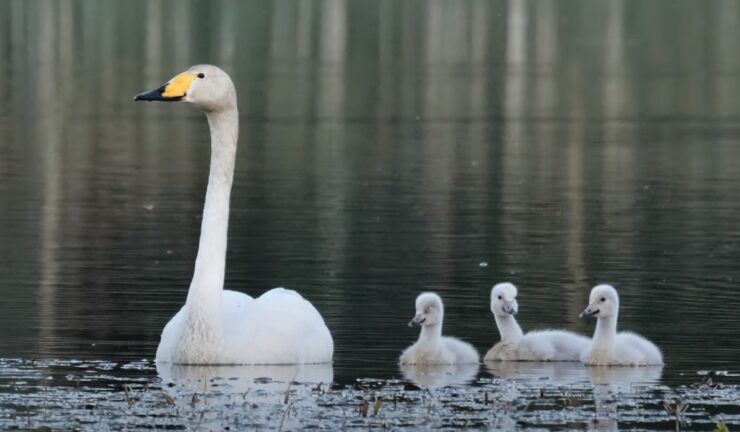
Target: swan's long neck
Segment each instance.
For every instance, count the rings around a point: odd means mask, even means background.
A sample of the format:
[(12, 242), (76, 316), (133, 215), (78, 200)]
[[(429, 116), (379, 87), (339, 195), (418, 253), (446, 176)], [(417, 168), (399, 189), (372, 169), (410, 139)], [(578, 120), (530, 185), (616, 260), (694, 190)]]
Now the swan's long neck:
[(442, 329), (442, 323), (429, 326), (423, 326), (420, 333), (419, 342), (428, 345), (434, 345), (438, 344), (441, 339)]
[(612, 315), (612, 316), (604, 318), (598, 318), (596, 327), (592, 342), (593, 344), (593, 350), (604, 351), (608, 351), (612, 349), (617, 331), (617, 314)]
[(199, 245), (193, 277), (186, 301), (191, 318), (202, 323), (217, 324), (215, 318), (219, 312), (222, 291), (224, 282), (230, 195), (232, 185), (238, 132), (238, 112), (235, 108), (206, 113), (211, 133), (211, 148), (210, 171), (203, 213)]
[(519, 342), (523, 336), (523, 331), (513, 316), (508, 314), (506, 315), (502, 315), (494, 314), (494, 316), (500, 335), (502, 342), (513, 343)]

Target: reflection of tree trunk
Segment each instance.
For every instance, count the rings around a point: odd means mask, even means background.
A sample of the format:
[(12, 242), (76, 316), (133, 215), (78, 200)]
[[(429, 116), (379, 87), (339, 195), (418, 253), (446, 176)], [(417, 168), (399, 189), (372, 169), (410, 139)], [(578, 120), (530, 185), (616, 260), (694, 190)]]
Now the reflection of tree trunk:
[(716, 12), (715, 17), (710, 18), (710, 22), (716, 22), (714, 28), (716, 32), (712, 45), (715, 49), (716, 69), (719, 73), (713, 77), (715, 90), (714, 113), (719, 116), (737, 116), (740, 112), (740, 81), (737, 76), (737, 72), (740, 68), (740, 56), (738, 56), (737, 42), (740, 38), (740, 2), (733, 0), (720, 0), (712, 3)]
[[(526, 157), (524, 149), (527, 145), (525, 133), (527, 124), (525, 120), (526, 108), (527, 64), (526, 54), (527, 18), (526, 4), (524, 0), (511, 0), (509, 4), (506, 35), (507, 41), (504, 86), (504, 128), (501, 157), (502, 176), (501, 201), (505, 203), (519, 202), (523, 193), (521, 182), (526, 171)], [(497, 263), (502, 270), (518, 261), (519, 257), (513, 256), (512, 252), (522, 240), (522, 223), (511, 207), (501, 206), (501, 225), (506, 228), (502, 235), (503, 242), (502, 249), (508, 252), (501, 255), (509, 262)]]
[(318, 235), (328, 246), (321, 249), (316, 255), (322, 255), (328, 273), (344, 266), (343, 260), (348, 256), (347, 249), (353, 247), (347, 243), (348, 233), (345, 205), (348, 201), (350, 191), (349, 172), (350, 160), (348, 147), (339, 143), (345, 143), (345, 129), (348, 122), (342, 121), (344, 113), (346, 77), (345, 70), (345, 43), (347, 36), (346, 0), (327, 0), (321, 3), (320, 14), (320, 48), (319, 57), (324, 65), (324, 73), (318, 74), (315, 95), (317, 99), (313, 111), (323, 117), (331, 119), (330, 140), (325, 139), (327, 127), (315, 127), (313, 137), (316, 167), (312, 171), (325, 174), (317, 177), (318, 183), (315, 189), (318, 212)]
[(607, 120), (606, 125), (611, 125), (610, 121), (625, 114), (627, 105), (628, 88), (625, 81), (627, 71), (625, 63), (624, 42), (624, 4), (622, 0), (609, 1), (607, 8), (604, 48), (605, 71), (604, 88), (604, 114)]
[(148, 0), (146, 4), (146, 11), (145, 42), (144, 50), (145, 48), (144, 82), (148, 84), (154, 83), (163, 82), (161, 66), (164, 60), (162, 57), (162, 39), (163, 7), (162, 0)]
[(192, 39), (191, 22), (192, 16), (191, 12), (192, 2), (182, 1), (177, 3), (177, 7), (172, 7), (167, 9), (167, 13), (172, 16), (171, 20), (174, 32), (173, 37), (174, 43), (167, 44), (174, 50), (174, 69), (179, 71), (191, 66), (191, 62), (193, 47)]
[[(609, 231), (621, 234), (605, 236), (601, 244), (607, 256), (633, 256), (636, 238), (633, 233), (637, 232), (634, 217), (624, 217), (633, 213), (632, 208), (637, 198), (635, 192), (641, 190), (640, 186), (635, 184), (635, 169), (638, 164), (636, 157), (637, 128), (633, 125), (626, 127), (621, 120), (637, 112), (637, 107), (632, 93), (634, 87), (630, 81), (624, 42), (625, 22), (625, 3), (621, 0), (608, 2), (604, 40), (603, 126), (604, 130), (604, 149), (601, 164), (601, 185), (600, 196), (609, 198), (602, 200), (602, 209), (605, 220), (609, 220)], [(617, 272), (621, 269), (610, 269)]]
[(567, 304), (566, 321), (571, 321), (578, 316), (587, 297), (584, 293), (589, 287), (583, 284), (587, 281), (584, 256), (585, 234), (584, 183), (583, 157), (585, 146), (585, 111), (582, 98), (576, 90), (585, 78), (577, 66), (573, 66), (569, 74), (566, 89), (575, 89), (564, 93), (570, 95), (573, 104), (571, 108), (569, 128), (567, 135), (566, 163), (568, 218), (566, 248), (566, 262), (573, 284), (566, 287)]
[(273, 6), (275, 10), (273, 14), (272, 32), (270, 40), (270, 51), (274, 59), (279, 60), (294, 59), (292, 60), (311, 58), (314, 51), (313, 36), (314, 28), (314, 12), (319, 3), (309, 2), (300, 2), (281, 0), (276, 0)]
[(237, 52), (236, 47), (236, 35), (238, 31), (236, 27), (237, 15), (237, 0), (222, 0), (220, 4), (221, 12), (218, 22), (219, 26), (219, 36), (216, 40), (218, 45), (215, 49), (218, 49), (218, 55), (220, 67), (228, 72), (233, 73), (234, 71), (235, 57)]
[(40, 226), (39, 258), (40, 274), (38, 301), (39, 332), (38, 343), (38, 352), (42, 355), (48, 354), (51, 348), (46, 345), (55, 341), (56, 325), (56, 290), (58, 286), (59, 261), (57, 251), (61, 242), (59, 233), (62, 176), (60, 170), (60, 158), (63, 130), (62, 112), (55, 99), (47, 97), (60, 91), (71, 75), (71, 38), (72, 20), (68, 11), (71, 6), (69, 0), (38, 8), (39, 20), (37, 45), (38, 51), (38, 61), (36, 85), (36, 111), (38, 142), (42, 147), (37, 153), (43, 155), (42, 169), (40, 173), (43, 179), (43, 187)]
[[(446, 78), (443, 73), (430, 73), (424, 83), (422, 116), (426, 121), (422, 130), (421, 165), (423, 169), (423, 196), (429, 213), (427, 218), (431, 235), (426, 239), (428, 251), (434, 251), (429, 255), (429, 259), (439, 271), (438, 278), (440, 282), (447, 281), (451, 272), (450, 259), (452, 247), (450, 234), (454, 232), (452, 213), (452, 193), (454, 185), (454, 163), (457, 145), (447, 144), (456, 142), (454, 126), (438, 123), (432, 120), (460, 116), (459, 107), (454, 103), (461, 98), (460, 93), (450, 97), (451, 86), (443, 84)], [(435, 69), (444, 70), (457, 62), (465, 49), (461, 41), (461, 34), (467, 29), (445, 1), (436, 0), (429, 3), (426, 16), (425, 47), (424, 58), (429, 66), (440, 65)]]

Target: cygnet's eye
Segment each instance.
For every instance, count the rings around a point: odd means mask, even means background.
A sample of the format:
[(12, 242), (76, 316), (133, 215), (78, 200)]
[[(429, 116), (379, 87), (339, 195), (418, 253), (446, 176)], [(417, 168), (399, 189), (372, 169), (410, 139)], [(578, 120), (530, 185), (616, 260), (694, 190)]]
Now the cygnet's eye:
[(204, 73), (200, 73), (196, 76), (201, 79), (205, 78), (205, 77)]
[(603, 296), (600, 301), (603, 302), (607, 301), (606, 300), (605, 296), (604, 298)]
[(431, 306), (429, 307), (427, 307), (424, 311), (425, 314), (431, 313), (430, 312), (432, 308)]
[(502, 298), (501, 294), (500, 296), (499, 294), (498, 299), (501, 300)]

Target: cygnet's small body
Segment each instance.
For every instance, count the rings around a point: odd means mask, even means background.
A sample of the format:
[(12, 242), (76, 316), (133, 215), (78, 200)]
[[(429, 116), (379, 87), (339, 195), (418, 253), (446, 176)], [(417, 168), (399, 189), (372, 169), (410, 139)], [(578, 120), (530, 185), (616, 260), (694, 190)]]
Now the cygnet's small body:
[(594, 287), (591, 292), (588, 307), (579, 315), (583, 318), (593, 316), (598, 318), (597, 324), (592, 341), (581, 356), (581, 360), (585, 365), (602, 366), (636, 366), (663, 365), (663, 359), (660, 349), (653, 343), (641, 336), (631, 332), (617, 332), (617, 323), (619, 308), (619, 297), (616, 290), (610, 285), (602, 284)]
[(493, 286), (491, 293), (491, 310), (493, 314), (502, 340), (495, 344), (488, 352), (484, 358), (485, 361), (579, 361), (581, 353), (586, 349), (590, 341), (587, 337), (563, 330), (544, 330), (532, 331), (524, 334), (514, 317), (518, 312), (517, 289), (512, 283), (504, 282)]
[(416, 313), (409, 326), (420, 325), (421, 329), (418, 341), (405, 350), (400, 357), (400, 365), (430, 365), (479, 363), (479, 355), (473, 346), (456, 338), (442, 336), (442, 328), (444, 313), (444, 307), (441, 299), (436, 293), (421, 293), (416, 300)]

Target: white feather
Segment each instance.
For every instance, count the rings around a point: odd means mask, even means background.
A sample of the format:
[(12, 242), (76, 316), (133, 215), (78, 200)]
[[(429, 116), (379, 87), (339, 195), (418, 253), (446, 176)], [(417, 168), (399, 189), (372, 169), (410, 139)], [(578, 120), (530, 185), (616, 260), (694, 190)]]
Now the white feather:
[[(156, 356), (156, 361), (177, 364), (294, 364), (331, 362), (333, 354), (333, 339), (319, 312), (306, 300), (294, 291), (276, 288), (255, 299), (239, 292), (223, 290), (230, 195), (232, 185), (239, 123), (235, 88), (227, 74), (215, 66), (198, 64), (169, 82), (176, 83), (179, 92), (184, 82), (189, 86), (180, 100), (201, 108), (206, 114), (211, 131), (211, 149), (210, 172), (203, 214), (200, 239), (193, 277), (185, 304), (164, 328)], [(163, 92), (149, 92), (143, 100), (159, 100), (157, 95), (169, 94), (167, 89)]]
[(421, 325), (421, 331), (418, 341), (409, 347), (401, 354), (400, 365), (430, 365), (479, 363), (479, 356), (476, 350), (470, 344), (453, 337), (445, 337), (441, 335), (444, 310), (442, 299), (435, 293), (422, 293), (416, 299), (416, 314), (412, 322)]
[(518, 312), (517, 293), (516, 287), (510, 283), (499, 283), (492, 288), (491, 295), (491, 310), (494, 316), (502, 340), (497, 343), (489, 350), (484, 358), (485, 361), (579, 361), (581, 353), (588, 345), (590, 340), (586, 337), (565, 330), (539, 330), (523, 333), (514, 316)]
[(598, 319), (593, 338), (581, 356), (581, 360), (585, 365), (600, 366), (634, 366), (663, 365), (662, 353), (656, 345), (640, 335), (630, 332), (617, 332), (617, 322), (619, 310), (619, 297), (616, 290), (611, 285), (597, 285), (592, 290), (590, 296), (590, 304), (580, 316), (596, 316)]

